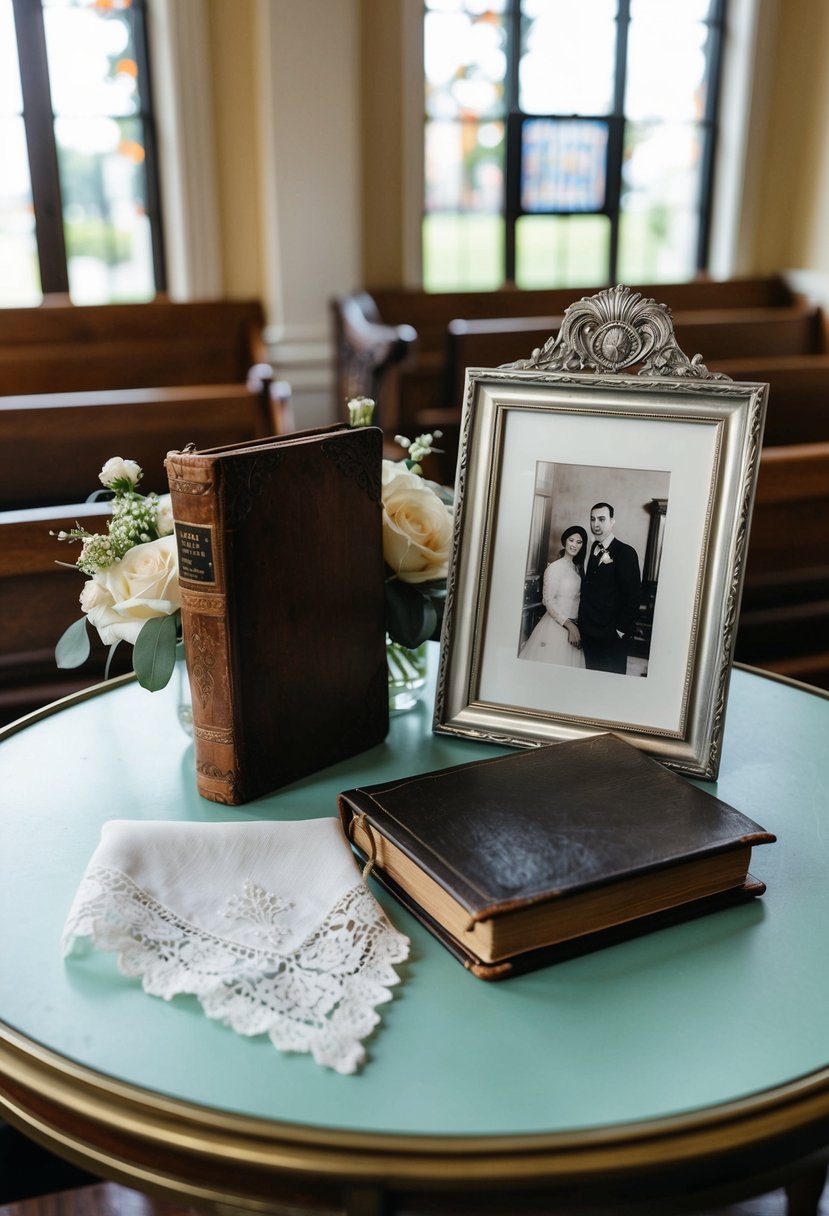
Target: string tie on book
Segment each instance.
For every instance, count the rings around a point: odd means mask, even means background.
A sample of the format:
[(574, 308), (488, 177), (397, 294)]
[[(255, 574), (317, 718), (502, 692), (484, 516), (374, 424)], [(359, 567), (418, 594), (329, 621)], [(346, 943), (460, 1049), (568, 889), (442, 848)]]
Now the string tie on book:
[(356, 822), (365, 833), (369, 841), (370, 851), (365, 864), (362, 870), (362, 879), (367, 880), (373, 870), (376, 860), (377, 850), (376, 841), (370, 826), (367, 820), (365, 812), (361, 812), (356, 820), (352, 820), (352, 827)]

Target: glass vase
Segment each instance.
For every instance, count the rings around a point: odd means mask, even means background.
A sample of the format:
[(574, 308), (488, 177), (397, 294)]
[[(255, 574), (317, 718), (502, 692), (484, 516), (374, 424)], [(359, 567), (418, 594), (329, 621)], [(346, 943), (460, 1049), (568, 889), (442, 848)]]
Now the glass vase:
[(193, 733), (193, 719), (191, 690), (185, 658), (183, 643), (179, 642), (176, 648), (176, 660), (173, 678), (176, 682), (177, 692), (177, 715), (179, 723), (186, 734), (192, 737)]
[(425, 642), (412, 650), (392, 640), (387, 635), (386, 642), (388, 677), (389, 709), (392, 714), (406, 712), (414, 707), (426, 682), (427, 662), (427, 646)]

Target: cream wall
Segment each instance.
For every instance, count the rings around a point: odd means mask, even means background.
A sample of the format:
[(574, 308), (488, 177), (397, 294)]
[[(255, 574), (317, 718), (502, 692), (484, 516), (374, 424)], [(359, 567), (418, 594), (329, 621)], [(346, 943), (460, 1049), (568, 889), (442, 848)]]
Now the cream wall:
[(207, 9), (208, 48), (213, 97), (213, 115), (220, 254), (223, 294), (234, 299), (254, 298), (265, 299), (265, 290), (260, 179), (261, 118), (259, 113), (260, 65), (257, 53), (257, 29), (255, 7), (249, 0), (208, 0)]
[(753, 270), (799, 269), (829, 275), (829, 3), (825, 0), (786, 0), (777, 7), (773, 36), (774, 51), (768, 81), (768, 128), (765, 146), (755, 150), (762, 164), (757, 213), (750, 252)]

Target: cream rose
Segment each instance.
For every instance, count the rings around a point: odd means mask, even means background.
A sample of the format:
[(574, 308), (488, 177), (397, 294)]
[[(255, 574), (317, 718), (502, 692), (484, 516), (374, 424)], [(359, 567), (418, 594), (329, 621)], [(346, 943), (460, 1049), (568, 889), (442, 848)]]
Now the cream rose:
[(81, 605), (90, 623), (96, 627), (103, 642), (106, 646), (122, 640), (134, 644), (146, 620), (172, 614), (181, 607), (178, 574), (176, 542), (174, 536), (166, 536), (154, 541), (134, 546), (118, 561), (88, 581), (81, 592)]
[(418, 583), (446, 577), (452, 536), (452, 518), (449, 510), (422, 478), (408, 471), (405, 465), (384, 460), (382, 473), (383, 531), (383, 549), (385, 561), (403, 582)]

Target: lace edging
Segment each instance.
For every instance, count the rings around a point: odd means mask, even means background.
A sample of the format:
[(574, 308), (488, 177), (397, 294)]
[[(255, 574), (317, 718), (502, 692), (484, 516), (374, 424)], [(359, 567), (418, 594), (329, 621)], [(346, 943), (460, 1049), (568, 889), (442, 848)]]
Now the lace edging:
[(395, 930), (365, 884), (361, 882), (340, 898), (319, 925), (294, 951), (279, 952), (279, 943), (284, 931), (271, 922), (290, 905), (248, 882), (243, 896), (228, 899), (226, 915), (255, 922), (258, 946), (247, 945), (205, 931), (177, 915), (116, 868), (98, 866), (86, 871), (61, 937), (63, 953), (68, 954), (75, 938), (88, 938), (99, 948), (116, 953), (119, 969), (129, 977), (140, 977), (145, 992), (168, 1000), (182, 993), (196, 996), (206, 1014), (244, 1035), (266, 1034), (281, 1051), (309, 1052), (318, 1063), (344, 1074), (354, 1073), (366, 1058), (362, 1041), (381, 1020), (374, 1007), (392, 999), (389, 989), (400, 981), (393, 965), (408, 958), (409, 939)]

